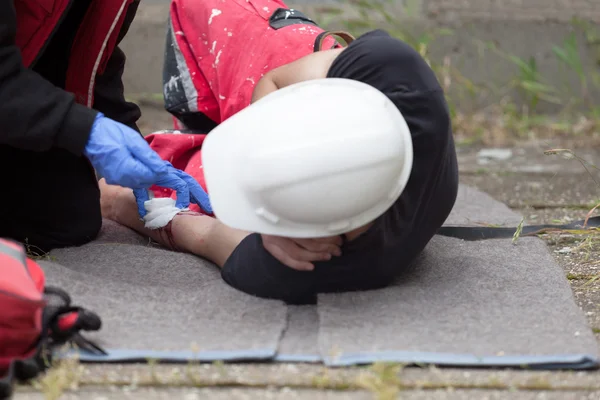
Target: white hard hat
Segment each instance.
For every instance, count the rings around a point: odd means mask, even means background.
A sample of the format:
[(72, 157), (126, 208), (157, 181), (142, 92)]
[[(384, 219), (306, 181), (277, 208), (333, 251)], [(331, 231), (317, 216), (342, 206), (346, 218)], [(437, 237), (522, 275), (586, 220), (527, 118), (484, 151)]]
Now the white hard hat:
[(322, 237), (344, 233), (369, 223), (385, 212), (398, 198), (406, 186), (412, 168), (413, 150), (409, 129), (401, 113), (385, 95), (370, 85), (353, 80), (337, 78), (325, 78), (298, 83), (275, 91), (234, 115), (212, 130), (203, 143), (202, 156), (205, 179), (215, 216), (227, 226), (257, 233), (299, 238)]

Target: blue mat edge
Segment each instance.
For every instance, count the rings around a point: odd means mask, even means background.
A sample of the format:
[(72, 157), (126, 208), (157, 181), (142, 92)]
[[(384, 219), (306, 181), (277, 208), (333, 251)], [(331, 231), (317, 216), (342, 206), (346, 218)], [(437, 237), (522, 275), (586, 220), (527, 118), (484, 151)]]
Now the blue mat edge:
[(600, 358), (587, 354), (565, 354), (530, 356), (478, 356), (465, 354), (415, 352), (391, 351), (387, 352), (378, 352), (346, 354), (335, 357), (326, 357), (324, 361), (325, 366), (338, 367), (371, 364), (377, 362), (388, 362), (410, 364), (417, 364), (436, 365), (450, 367), (464, 367), (477, 368), (481, 367), (496, 368), (508, 367), (544, 369), (574, 369), (578, 370), (587, 369), (600, 369)]
[(114, 349), (104, 349), (109, 355), (103, 355), (73, 350), (65, 352), (57, 352), (54, 357), (58, 359), (74, 356), (81, 362), (96, 363), (127, 363), (151, 360), (156, 360), (166, 362), (188, 362), (192, 361), (201, 362), (230, 361), (228, 362), (243, 361), (257, 361), (262, 360), (271, 361), (276, 355), (276, 350), (269, 348), (267, 349), (262, 349), (231, 351), (202, 351), (198, 352), (188, 351), (166, 351), (144, 350)]
[(454, 367), (466, 367), (475, 368), (484, 367), (493, 368), (510, 367), (544, 369), (572, 369), (577, 370), (600, 369), (600, 358), (587, 354), (573, 354), (534, 356), (477, 356), (465, 354), (391, 351), (387, 352), (348, 353), (335, 357), (322, 357), (318, 355), (304, 354), (277, 354), (273, 349), (259, 349), (244, 351), (209, 351), (203, 352), (181, 351), (165, 351), (113, 349), (107, 350), (108, 356), (92, 354), (81, 351), (77, 352), (72, 351), (62, 355), (56, 353), (56, 359), (75, 353), (80, 362), (97, 363), (120, 363), (143, 362), (150, 359), (165, 362), (213, 362), (217, 361), (240, 362), (257, 361), (293, 363), (321, 363), (330, 367), (345, 367), (383, 362), (410, 364), (421, 364)]

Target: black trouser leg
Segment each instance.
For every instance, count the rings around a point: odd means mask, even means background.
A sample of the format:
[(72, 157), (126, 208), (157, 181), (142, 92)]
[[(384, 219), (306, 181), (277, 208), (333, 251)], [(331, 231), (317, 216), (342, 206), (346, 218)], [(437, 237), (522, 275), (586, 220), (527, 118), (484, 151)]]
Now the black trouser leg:
[(100, 193), (92, 167), (84, 157), (77, 157), (63, 150), (53, 150), (43, 153), (24, 151), (5, 146), (0, 146), (0, 182), (3, 192), (0, 198), (0, 237), (10, 238), (30, 245), (32, 251), (47, 252), (54, 248), (82, 245), (94, 239), (99, 232), (102, 223), (100, 207)]

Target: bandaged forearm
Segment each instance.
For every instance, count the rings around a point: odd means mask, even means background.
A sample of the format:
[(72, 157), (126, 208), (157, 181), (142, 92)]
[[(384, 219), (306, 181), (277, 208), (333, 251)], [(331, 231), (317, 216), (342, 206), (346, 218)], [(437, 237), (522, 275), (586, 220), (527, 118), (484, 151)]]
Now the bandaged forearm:
[(157, 229), (165, 227), (178, 213), (191, 211), (187, 208), (182, 209), (175, 206), (176, 202), (173, 198), (154, 198), (144, 203), (147, 214), (143, 217), (145, 228), (152, 229)]

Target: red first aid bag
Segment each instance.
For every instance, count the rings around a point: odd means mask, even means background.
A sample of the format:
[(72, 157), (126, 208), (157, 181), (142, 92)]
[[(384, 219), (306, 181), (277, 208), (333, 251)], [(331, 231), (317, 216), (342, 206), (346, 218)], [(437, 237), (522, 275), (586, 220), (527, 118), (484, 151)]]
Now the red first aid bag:
[(18, 381), (25, 381), (35, 377), (50, 366), (53, 350), (60, 346), (69, 343), (89, 351), (99, 352), (105, 354), (103, 350), (81, 336), (80, 331), (95, 331), (101, 329), (101, 320), (97, 315), (80, 307), (72, 306), (70, 296), (61, 289), (46, 286), (44, 271), (34, 260), (27, 257), (25, 250), (21, 244), (0, 238), (0, 399), (11, 397), (14, 383)]

